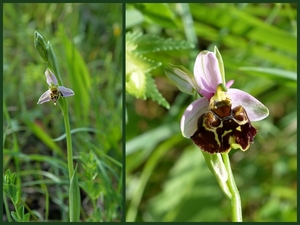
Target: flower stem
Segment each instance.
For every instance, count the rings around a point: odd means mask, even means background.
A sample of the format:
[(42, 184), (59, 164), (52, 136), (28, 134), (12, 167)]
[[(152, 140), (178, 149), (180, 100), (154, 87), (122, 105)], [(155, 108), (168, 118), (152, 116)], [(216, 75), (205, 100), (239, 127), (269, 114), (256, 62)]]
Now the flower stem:
[(67, 148), (67, 159), (68, 163), (69, 179), (71, 179), (73, 175), (74, 168), (73, 163), (73, 159), (72, 144), (71, 133), (70, 129), (70, 125), (68, 113), (68, 107), (65, 100), (63, 101), (63, 105), (61, 108), (63, 113), (65, 129), (66, 134)]
[[(80, 195), (77, 175), (75, 169), (75, 175), (74, 172), (73, 160), (72, 143), (69, 118), (68, 111), (67, 101), (63, 98), (59, 98), (58, 104), (61, 108), (64, 119), (65, 130), (66, 134), (67, 148), (67, 157), (69, 177), (70, 182), (69, 197), (69, 214), (70, 222), (74, 222), (79, 221), (80, 217)], [(62, 86), (63, 85), (62, 80), (60, 74), (56, 56), (54, 51), (49, 41), (46, 43), (43, 37), (36, 30), (34, 33), (34, 44), (41, 56), (48, 64), (48, 65), (53, 71), (56, 75), (58, 79), (58, 84)]]
[(235, 183), (235, 181), (232, 172), (229, 157), (228, 153), (223, 153), (222, 156), (225, 166), (227, 170), (228, 175), (228, 179), (227, 183), (232, 196), (231, 198), (232, 216), (232, 222), (242, 222), (242, 218), (241, 201), (238, 189)]

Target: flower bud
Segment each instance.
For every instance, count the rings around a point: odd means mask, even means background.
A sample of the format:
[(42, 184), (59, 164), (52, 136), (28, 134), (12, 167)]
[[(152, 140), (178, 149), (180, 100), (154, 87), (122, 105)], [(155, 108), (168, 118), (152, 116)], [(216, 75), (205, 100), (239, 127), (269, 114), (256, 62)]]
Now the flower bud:
[(43, 37), (36, 31), (34, 33), (34, 45), (37, 50), (42, 58), (47, 62), (48, 62), (47, 52), (48, 46), (45, 41)]
[(182, 92), (192, 95), (196, 92), (194, 91), (200, 88), (198, 87), (195, 79), (193, 74), (189, 70), (182, 66), (171, 65), (171, 63), (169, 68), (165, 68), (165, 72), (167, 76), (171, 79)]

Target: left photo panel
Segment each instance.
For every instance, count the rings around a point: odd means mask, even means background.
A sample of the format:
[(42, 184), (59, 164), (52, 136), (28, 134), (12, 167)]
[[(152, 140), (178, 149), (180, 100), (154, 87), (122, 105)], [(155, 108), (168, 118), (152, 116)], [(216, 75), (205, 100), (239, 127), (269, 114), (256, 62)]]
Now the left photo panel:
[(84, 4), (58, 3), (14, 4), (6, 2), (3, 6), (3, 222), (123, 222), (123, 175), (122, 122), (123, 64), (122, 3), (88, 3)]

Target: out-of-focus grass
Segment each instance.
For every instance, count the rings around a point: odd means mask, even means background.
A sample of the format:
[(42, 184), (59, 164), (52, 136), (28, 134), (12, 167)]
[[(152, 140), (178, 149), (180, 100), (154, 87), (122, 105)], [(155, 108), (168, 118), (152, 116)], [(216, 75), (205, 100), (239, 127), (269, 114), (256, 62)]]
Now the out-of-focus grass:
[(48, 86), (44, 75), (47, 65), (39, 55), (33, 44), (33, 35), (35, 30), (41, 33), (46, 41), (50, 41), (58, 59), (59, 69), (65, 86), (74, 90), (75, 96), (68, 98), (71, 127), (73, 131), (73, 149), (75, 163), (79, 164), (78, 172), (82, 203), (81, 221), (121, 221), (122, 193), (121, 165), (122, 157), (121, 144), (122, 104), (121, 100), (122, 82), (122, 42), (121, 27), (122, 9), (121, 4), (12, 4), (6, 3), (3, 12), (3, 82), (4, 86), (3, 97), (4, 118), (3, 127), (4, 139), (3, 170), (9, 169), (17, 174), (17, 183), (22, 201), (32, 210), (36, 217), (31, 216), (32, 221), (44, 221), (51, 220), (68, 221), (68, 179), (66, 161), (66, 148), (65, 139), (61, 138), (55, 143), (54, 139), (64, 135), (64, 125), (60, 109), (51, 102), (40, 105), (36, 104), (41, 94), (47, 90)]
[[(231, 150), (230, 155), (233, 172), (241, 195), (244, 221), (297, 221), (297, 191), (296, 172), (297, 168), (296, 141), (297, 128), (296, 124), (297, 36), (296, 4), (126, 4), (127, 31), (141, 31), (168, 38), (189, 40), (198, 46), (195, 50), (148, 55), (147, 57), (163, 62), (165, 67), (168, 63), (186, 66), (192, 71), (197, 54), (202, 50), (212, 50), (215, 45), (219, 48), (223, 58), (227, 82), (234, 78), (235, 82), (232, 87), (244, 90), (257, 98), (269, 108), (270, 114), (265, 120), (252, 123), (259, 130), (254, 142), (247, 152)], [(126, 128), (126, 177), (127, 221), (230, 221), (230, 201), (224, 196), (211, 172), (207, 169), (204, 159), (200, 151), (192, 142), (181, 135), (179, 123), (184, 110), (193, 101), (192, 97), (179, 92), (160, 67), (153, 72), (158, 88), (171, 105), (171, 109), (167, 111), (150, 100), (144, 101), (127, 96), (127, 108), (128, 122)], [(155, 10), (162, 7), (165, 10)]]

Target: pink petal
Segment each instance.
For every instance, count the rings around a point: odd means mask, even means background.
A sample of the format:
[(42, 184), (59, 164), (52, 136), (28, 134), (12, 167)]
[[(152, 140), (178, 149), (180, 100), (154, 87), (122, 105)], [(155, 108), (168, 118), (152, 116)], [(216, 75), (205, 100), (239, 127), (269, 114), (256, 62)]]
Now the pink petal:
[(50, 95), (51, 91), (50, 93), (50, 90), (48, 90), (42, 94), (37, 103), (38, 104), (42, 104), (51, 100)]
[(237, 107), (235, 106), (241, 105), (246, 110), (248, 117), (251, 121), (257, 121), (261, 120), (265, 118), (269, 115), (269, 111), (267, 107), (265, 106), (259, 101), (251, 95), (245, 92), (238, 89), (229, 89), (227, 93), (228, 93), (232, 101), (232, 108)]
[(181, 129), (181, 131), (184, 137), (189, 138), (196, 132), (197, 128), (197, 123), (198, 119), (201, 115), (209, 110), (208, 105), (209, 107), (209, 102), (207, 98), (200, 98), (191, 103), (186, 109), (181, 119), (181, 125), (180, 123)]
[(235, 80), (229, 80), (226, 84), (226, 86), (228, 89), (233, 85), (234, 81)]
[(57, 85), (57, 80), (55, 76), (51, 71), (52, 70), (48, 69), (45, 71), (46, 80), (49, 86), (53, 85), (51, 84)]
[(222, 83), (222, 79), (219, 67), (217, 58), (213, 52), (205, 51), (201, 51), (203, 52), (200, 52), (196, 59), (194, 67), (194, 75), (197, 82), (200, 88), (200, 93), (207, 98), (210, 98), (215, 92), (216, 88), (218, 84)]
[(75, 95), (74, 94), (73, 90), (69, 89), (70, 88), (66, 88), (63, 86), (59, 86), (58, 89), (61, 93), (63, 97), (67, 97)]

